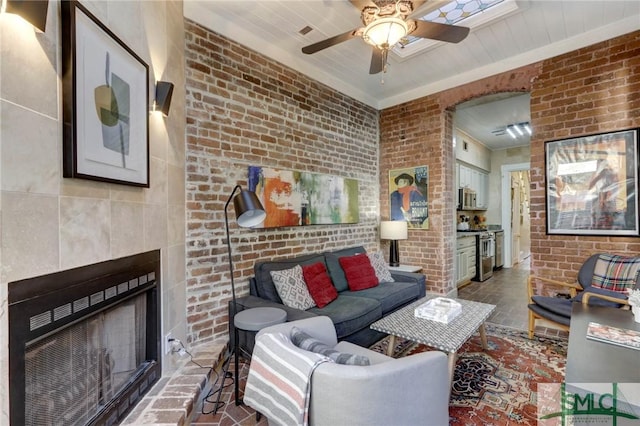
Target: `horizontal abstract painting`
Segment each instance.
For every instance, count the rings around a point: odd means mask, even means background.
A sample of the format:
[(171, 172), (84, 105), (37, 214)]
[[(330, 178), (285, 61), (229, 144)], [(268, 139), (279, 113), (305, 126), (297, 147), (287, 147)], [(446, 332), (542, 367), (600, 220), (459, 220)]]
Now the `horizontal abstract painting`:
[(299, 226), (326, 224), (358, 223), (359, 219), (358, 188), (358, 181), (354, 179), (349, 179), (336, 176), (287, 170), (281, 170), (256, 166), (250, 166), (248, 184), (250, 190), (255, 192), (265, 208), (267, 216), (261, 227), (267, 228), (272, 227)]

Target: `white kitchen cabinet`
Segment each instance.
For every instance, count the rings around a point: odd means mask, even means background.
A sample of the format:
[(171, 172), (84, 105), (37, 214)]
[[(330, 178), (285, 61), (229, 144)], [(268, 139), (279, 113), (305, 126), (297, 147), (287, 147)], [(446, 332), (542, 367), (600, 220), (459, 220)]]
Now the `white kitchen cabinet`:
[(487, 173), (479, 171), (475, 171), (474, 178), (474, 186), (476, 193), (476, 205), (478, 209), (487, 209), (489, 201), (489, 176)]
[(461, 188), (469, 188), (473, 189), (472, 186), (472, 169), (461, 164), (459, 168), (460, 172), (460, 180), (459, 178)]
[(464, 236), (457, 239), (456, 262), (456, 284), (459, 285), (470, 281), (476, 274), (476, 236)]
[(457, 179), (459, 188), (468, 188), (472, 190), (476, 193), (476, 205), (477, 209), (488, 209), (489, 191), (489, 175), (487, 172), (475, 169), (460, 163), (458, 163), (456, 169), (458, 173)]

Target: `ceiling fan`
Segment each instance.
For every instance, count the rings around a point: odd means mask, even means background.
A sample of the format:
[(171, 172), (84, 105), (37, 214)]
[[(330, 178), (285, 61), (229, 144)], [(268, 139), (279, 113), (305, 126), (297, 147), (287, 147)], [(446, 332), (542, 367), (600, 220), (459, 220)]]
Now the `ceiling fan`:
[(412, 19), (413, 13), (427, 0), (395, 0), (380, 0), (375, 2), (371, 0), (351, 0), (352, 4), (361, 10), (361, 19), (364, 26), (301, 48), (304, 54), (312, 54), (356, 37), (361, 37), (364, 41), (373, 46), (373, 51), (369, 74), (376, 74), (386, 70), (388, 52), (396, 43), (407, 44), (407, 36), (424, 38), (453, 43), (457, 43), (463, 40), (469, 34), (470, 28)]

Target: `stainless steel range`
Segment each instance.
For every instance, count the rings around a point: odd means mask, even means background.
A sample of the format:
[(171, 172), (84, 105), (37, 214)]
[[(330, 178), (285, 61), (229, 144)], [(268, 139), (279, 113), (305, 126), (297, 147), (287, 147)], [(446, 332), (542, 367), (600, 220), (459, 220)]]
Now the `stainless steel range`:
[(495, 234), (492, 232), (480, 232), (476, 237), (476, 262), (477, 274), (475, 278), (476, 281), (485, 281), (493, 275), (493, 271), (495, 251), (494, 247), (495, 243)]

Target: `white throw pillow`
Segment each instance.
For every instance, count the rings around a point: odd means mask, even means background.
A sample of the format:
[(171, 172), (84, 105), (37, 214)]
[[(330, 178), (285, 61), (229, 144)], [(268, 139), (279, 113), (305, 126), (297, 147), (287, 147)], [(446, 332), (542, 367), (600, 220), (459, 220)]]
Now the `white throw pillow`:
[(307, 288), (304, 278), (301, 266), (297, 265), (290, 269), (275, 271), (269, 271), (272, 278), (278, 294), (286, 306), (303, 310), (306, 310), (316, 305)]
[(395, 282), (389, 270), (386, 262), (383, 255), (380, 251), (372, 253), (366, 253), (374, 270), (377, 278), (379, 282)]

